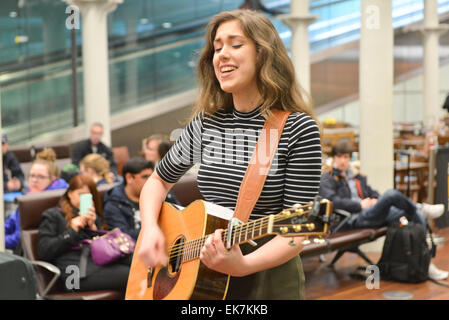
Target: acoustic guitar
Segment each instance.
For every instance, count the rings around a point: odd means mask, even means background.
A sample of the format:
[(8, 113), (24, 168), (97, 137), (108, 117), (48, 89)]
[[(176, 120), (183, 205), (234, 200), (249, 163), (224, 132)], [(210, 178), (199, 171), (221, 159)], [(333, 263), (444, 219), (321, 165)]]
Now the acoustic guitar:
[[(279, 235), (287, 237), (300, 236), (306, 236), (305, 244), (323, 242), (322, 237), (329, 233), (329, 222), (333, 204), (328, 200), (316, 200), (306, 205), (297, 204), (293, 207), (271, 215), (244, 223), (236, 223), (234, 219), (228, 221), (223, 215), (210, 213), (206, 202), (201, 200), (195, 201), (181, 211), (164, 201), (159, 218), (159, 224), (165, 236), (168, 265), (148, 269), (137, 255), (133, 256), (125, 298), (129, 300), (156, 300), (225, 299), (229, 280), (229, 276), (207, 268), (199, 259), (200, 251), (209, 235), (219, 228), (224, 229), (223, 238), (224, 244), (230, 246), (247, 242), (251, 243), (256, 239), (269, 235)], [(139, 251), (142, 234), (140, 234), (136, 244), (135, 252)]]

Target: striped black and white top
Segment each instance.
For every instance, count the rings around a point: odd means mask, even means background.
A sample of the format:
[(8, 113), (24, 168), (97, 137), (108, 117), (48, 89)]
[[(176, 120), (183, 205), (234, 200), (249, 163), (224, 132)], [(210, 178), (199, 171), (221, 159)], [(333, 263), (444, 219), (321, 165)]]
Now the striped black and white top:
[[(198, 184), (200, 191), (206, 200), (233, 210), (236, 204), (239, 188), (256, 144), (265, 122), (259, 107), (247, 113), (240, 112), (234, 109), (230, 111), (218, 111), (214, 115), (202, 117), (199, 115), (186, 126), (172, 148), (159, 163), (156, 169), (160, 177), (168, 182), (175, 182), (194, 164), (200, 162), (200, 167), (198, 173)], [(317, 124), (309, 115), (302, 113), (291, 113), (288, 118), (283, 132), (272, 164), (260, 197), (256, 204), (251, 216), (252, 219), (278, 212), (297, 203), (304, 204), (313, 200), (314, 196), (318, 194), (321, 171), (321, 148), (319, 130)]]

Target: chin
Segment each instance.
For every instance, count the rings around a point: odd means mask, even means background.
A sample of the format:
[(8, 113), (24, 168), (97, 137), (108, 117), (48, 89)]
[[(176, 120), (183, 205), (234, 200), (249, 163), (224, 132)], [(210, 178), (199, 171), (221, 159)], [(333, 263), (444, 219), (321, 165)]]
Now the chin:
[(224, 82), (220, 82), (220, 87), (223, 91), (227, 93), (231, 93), (231, 94), (235, 91), (236, 85), (231, 83), (228, 81), (222, 81)]
[(221, 88), (223, 92), (224, 90), (224, 92), (232, 94), (233, 92), (232, 88), (229, 88), (229, 86), (223, 86), (222, 84)]

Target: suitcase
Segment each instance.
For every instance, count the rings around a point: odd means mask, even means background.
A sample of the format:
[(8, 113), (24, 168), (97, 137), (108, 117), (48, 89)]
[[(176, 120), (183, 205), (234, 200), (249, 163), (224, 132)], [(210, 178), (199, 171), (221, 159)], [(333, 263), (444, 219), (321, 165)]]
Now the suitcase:
[(35, 300), (37, 297), (37, 287), (34, 269), (29, 260), (20, 256), (4, 252), (0, 252), (0, 300)]

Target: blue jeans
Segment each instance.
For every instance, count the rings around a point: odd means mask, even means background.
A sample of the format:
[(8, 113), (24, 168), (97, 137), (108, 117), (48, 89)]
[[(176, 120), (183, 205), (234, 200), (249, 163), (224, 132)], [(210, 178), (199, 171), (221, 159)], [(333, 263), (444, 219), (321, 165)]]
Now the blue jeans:
[(355, 220), (352, 226), (354, 228), (376, 228), (391, 224), (393, 222), (398, 221), (401, 216), (405, 216), (410, 221), (421, 224), (426, 229), (426, 222), (422, 213), (418, 211), (416, 205), (407, 197), (400, 192), (394, 189), (391, 189), (384, 192), (375, 205), (363, 210)]

